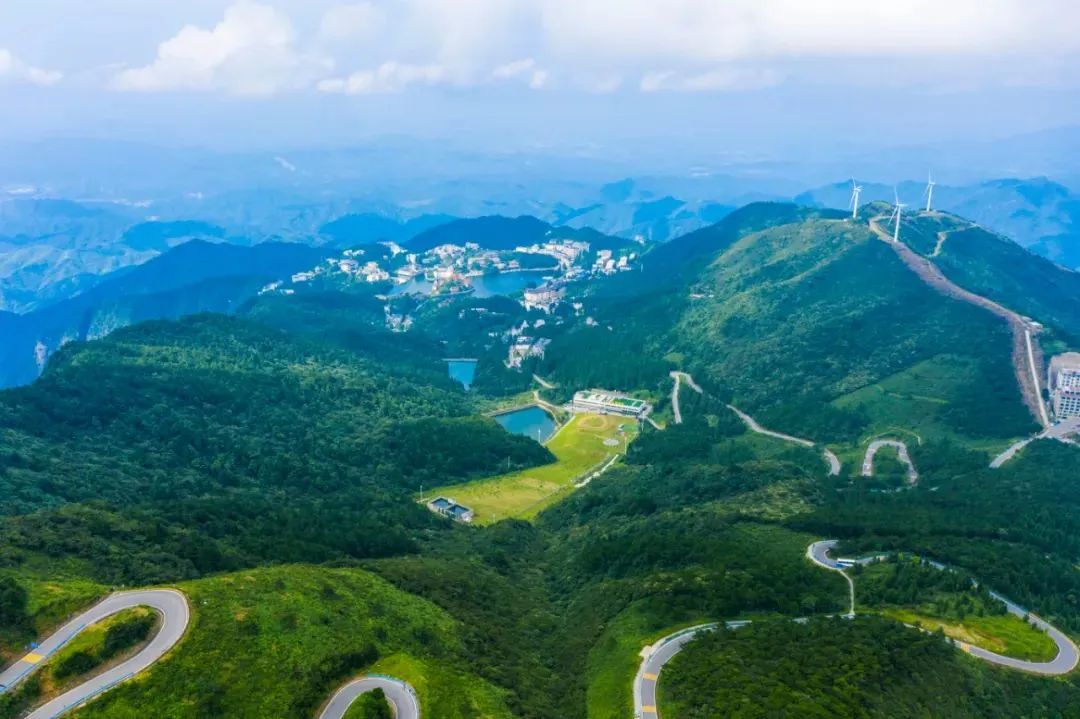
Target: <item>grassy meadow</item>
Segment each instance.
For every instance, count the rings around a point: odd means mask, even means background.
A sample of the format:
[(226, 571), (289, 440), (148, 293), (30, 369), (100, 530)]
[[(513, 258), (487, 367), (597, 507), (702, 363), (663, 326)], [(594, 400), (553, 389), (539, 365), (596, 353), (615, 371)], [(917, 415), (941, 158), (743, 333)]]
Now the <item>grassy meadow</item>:
[[(575, 416), (545, 444), (557, 459), (554, 463), (459, 485), (438, 488), (429, 492), (430, 496), (448, 496), (475, 511), (477, 524), (488, 524), (512, 517), (530, 519), (574, 489), (574, 483), (622, 452), (626, 441), (632, 440), (637, 432), (636, 421), (630, 418), (611, 415), (580, 414)], [(619, 440), (615, 445), (605, 444), (605, 440)]]

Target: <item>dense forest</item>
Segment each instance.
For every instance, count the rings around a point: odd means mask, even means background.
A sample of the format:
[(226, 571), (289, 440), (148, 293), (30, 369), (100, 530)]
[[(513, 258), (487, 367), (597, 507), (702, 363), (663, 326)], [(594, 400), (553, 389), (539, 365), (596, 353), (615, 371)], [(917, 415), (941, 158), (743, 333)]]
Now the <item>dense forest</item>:
[[(383, 302), (367, 287), (258, 296), (233, 313), (145, 323), (61, 349), (35, 384), (0, 393), (0, 645), (8, 657), (69, 613), (117, 586), (179, 584), (192, 598), (197, 620), (181, 645), (142, 681), (125, 684), (76, 714), (97, 719), (310, 716), (336, 686), (364, 671), (402, 675), (418, 686), (427, 716), (439, 718), (623, 719), (632, 712), (630, 686), (642, 647), (681, 626), (752, 617), (753, 626), (696, 640), (666, 668), (660, 694), (666, 717), (1076, 717), (1076, 679), (1040, 679), (990, 667), (958, 652), (941, 638), (878, 615), (845, 622), (827, 617), (847, 610), (847, 583), (804, 557), (809, 542), (835, 536), (844, 550), (914, 552), (957, 568), (945, 573), (905, 558), (859, 571), (859, 608), (903, 607), (949, 618), (1000, 613), (987, 588), (1001, 592), (1071, 632), (1080, 632), (1079, 450), (1059, 443), (1037, 441), (1002, 469), (987, 469), (987, 450), (1033, 429), (1010, 375), (1008, 332), (990, 316), (927, 291), (862, 224), (839, 222), (839, 214), (761, 203), (734, 213), (717, 225), (649, 250), (637, 271), (570, 289), (584, 309), (548, 316), (536, 332), (552, 339), (551, 350), (519, 372), (504, 367), (503, 333), (537, 317), (509, 298), (464, 298), (410, 305), (417, 324), (408, 334), (385, 330)], [(420, 506), (418, 490), (549, 463), (554, 455), (538, 443), (506, 432), (483, 411), (531, 396), (533, 370), (557, 383), (540, 395), (555, 402), (588, 385), (633, 390), (657, 404), (658, 426), (646, 424), (621, 463), (529, 522), (511, 519), (485, 527), (457, 526)], [(857, 480), (851, 458), (885, 419), (930, 428), (911, 448), (921, 482), (903, 488), (899, 463), (882, 454), (877, 481)], [(770, 426), (826, 442), (844, 453), (845, 472), (827, 477), (820, 450), (755, 434), (726, 406), (734, 401)], [(146, 619), (124, 623), (62, 667), (72, 679), (146, 636)], [(882, 409), (904, 395), (929, 366), (936, 374), (930, 417)], [(668, 400), (676, 367), (692, 372), (706, 393), (682, 392), (682, 424), (675, 424)], [(468, 393), (446, 375), (445, 356), (478, 357), (474, 388)], [(29, 682), (0, 701), (0, 717), (12, 717), (49, 687)], [(349, 716), (382, 717), (386, 705), (370, 695)]]
[(697, 641), (672, 661), (670, 676), (664, 686), (663, 702), (679, 719), (701, 719), (719, 716), (752, 719), (774, 717), (791, 719), (853, 717), (869, 719), (914, 719), (919, 717), (994, 718), (1076, 716), (1071, 691), (1066, 685), (984, 667), (956, 652), (938, 636), (911, 631), (898, 624), (874, 618), (863, 618), (852, 621), (836, 619), (807, 622), (759, 622), (743, 629), (713, 633)]

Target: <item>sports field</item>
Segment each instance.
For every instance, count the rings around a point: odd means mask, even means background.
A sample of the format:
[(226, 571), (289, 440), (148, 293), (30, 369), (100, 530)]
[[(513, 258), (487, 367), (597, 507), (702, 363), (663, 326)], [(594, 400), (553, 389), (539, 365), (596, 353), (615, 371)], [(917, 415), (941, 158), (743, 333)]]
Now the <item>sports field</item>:
[(463, 484), (435, 489), (429, 496), (447, 496), (475, 511), (475, 524), (487, 524), (511, 517), (530, 519), (574, 489), (574, 484), (605, 464), (614, 456), (623, 452), (625, 438), (629, 442), (637, 435), (637, 422), (630, 417), (580, 414), (575, 416), (549, 440), (546, 446), (557, 458), (556, 462), (538, 467)]

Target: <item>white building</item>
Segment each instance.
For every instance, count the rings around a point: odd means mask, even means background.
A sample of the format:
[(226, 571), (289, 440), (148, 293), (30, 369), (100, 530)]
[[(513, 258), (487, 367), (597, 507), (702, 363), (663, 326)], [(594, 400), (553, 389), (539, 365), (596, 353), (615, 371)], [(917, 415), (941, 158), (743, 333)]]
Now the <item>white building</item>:
[(524, 291), (522, 303), (526, 310), (536, 309), (550, 314), (560, 303), (565, 295), (565, 288), (559, 287), (552, 285), (542, 285), (542, 286)]
[(1056, 419), (1061, 420), (1080, 416), (1080, 353), (1065, 353), (1052, 358), (1049, 368), (1049, 386), (1052, 406)]
[(595, 389), (576, 392), (572, 402), (572, 409), (576, 412), (584, 412), (596, 414), (614, 414), (642, 418), (646, 416), (651, 412), (652, 408), (647, 402), (616, 392)]

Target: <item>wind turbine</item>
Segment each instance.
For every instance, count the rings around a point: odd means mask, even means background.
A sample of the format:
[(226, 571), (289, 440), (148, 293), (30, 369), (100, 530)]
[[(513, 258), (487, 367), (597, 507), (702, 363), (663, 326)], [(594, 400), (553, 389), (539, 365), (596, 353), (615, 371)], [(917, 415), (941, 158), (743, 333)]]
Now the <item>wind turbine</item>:
[(927, 213), (931, 212), (933, 193), (933, 189), (936, 184), (932, 178), (932, 174), (928, 173), (928, 182), (924, 194), (926, 198), (926, 211)]
[(862, 190), (862, 186), (857, 185), (854, 179), (852, 177), (852, 194), (849, 206), (852, 210), (852, 220), (857, 220), (857, 216), (859, 205), (859, 197)]
[(893, 238), (894, 243), (899, 243), (899, 237), (902, 209), (907, 205), (900, 202), (896, 188), (894, 188), (894, 199), (895, 197), (894, 212), (892, 218), (895, 222)]

